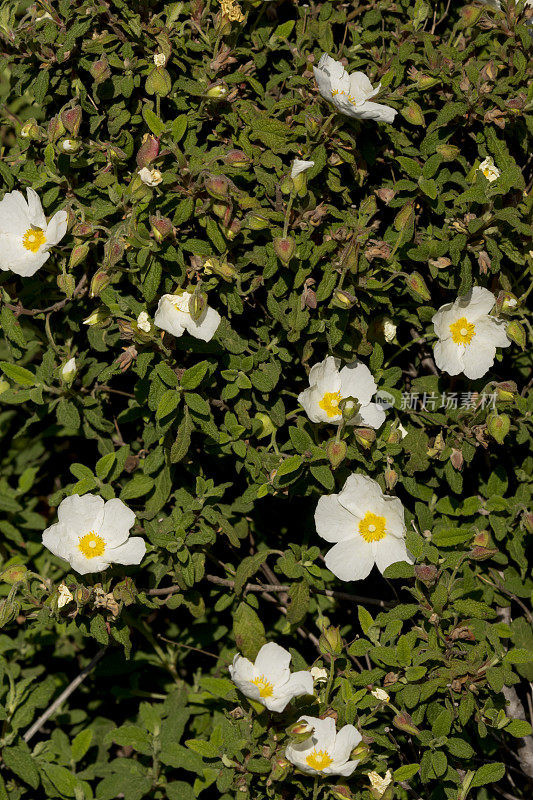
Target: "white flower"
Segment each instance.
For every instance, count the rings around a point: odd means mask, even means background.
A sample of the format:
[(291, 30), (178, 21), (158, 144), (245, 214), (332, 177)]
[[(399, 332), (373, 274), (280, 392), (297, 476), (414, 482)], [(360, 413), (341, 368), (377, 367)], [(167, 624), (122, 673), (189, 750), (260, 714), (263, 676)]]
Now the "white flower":
[(467, 378), (474, 380), (483, 376), (493, 365), (497, 347), (505, 347), (511, 344), (506, 334), (505, 322), (488, 316), (496, 301), (494, 295), (487, 289), (475, 286), (466, 296), (457, 298), (456, 302), (443, 305), (433, 317), (434, 330), (439, 340), (434, 346), (434, 356), (437, 367), (451, 375), (456, 375), (463, 372)]
[(69, 139), (64, 139), (61, 144), (61, 147), (63, 151), (68, 153), (72, 152), (76, 152), (79, 148), (78, 144), (75, 140)]
[(383, 332), (384, 338), (387, 343), (392, 343), (396, 335), (397, 327), (388, 317), (383, 320)]
[(142, 311), (138, 316), (137, 321), (137, 327), (144, 332), (149, 333), (151, 329), (151, 323), (148, 315), (146, 311)]
[(139, 170), (138, 174), (142, 182), (146, 185), (150, 187), (154, 187), (158, 185), (162, 182), (162, 176), (159, 170), (155, 169), (149, 169), (148, 167), (144, 167)]
[(166, 56), (162, 53), (156, 53), (153, 57), (153, 61), (156, 67), (164, 67), (166, 64)]
[(300, 718), (314, 727), (314, 733), (304, 741), (289, 744), (285, 751), (285, 757), (301, 771), (309, 775), (341, 775), (347, 778), (352, 774), (359, 762), (358, 760), (349, 760), (352, 750), (358, 745), (362, 738), (360, 734), (353, 725), (345, 725), (337, 734), (335, 720), (329, 716), (324, 719), (305, 716)]
[(317, 67), (313, 67), (320, 94), (327, 100), (332, 102), (340, 112), (352, 117), (364, 119), (371, 119), (381, 122), (393, 123), (397, 110), (384, 105), (368, 101), (378, 93), (381, 85), (374, 89), (369, 80), (362, 72), (347, 73), (343, 66), (328, 55), (323, 54)]
[(67, 212), (63, 210), (57, 212), (47, 223), (39, 197), (33, 189), (27, 188), (27, 202), (20, 191), (15, 191), (5, 194), (0, 204), (0, 270), (8, 270), (25, 277), (31, 276), (46, 262), (50, 255), (48, 251), (50, 247), (57, 244), (65, 235), (67, 228)]
[(217, 311), (207, 305), (198, 320), (193, 320), (189, 310), (189, 304), (194, 293), (185, 291), (180, 294), (164, 294), (159, 301), (157, 310), (154, 319), (154, 324), (158, 327), (177, 337), (182, 335), (186, 331), (196, 338), (208, 341), (212, 339), (220, 323), (221, 318)]
[(501, 173), (499, 169), (495, 165), (492, 157), (488, 157), (482, 162), (481, 162), (478, 168), (490, 182), (497, 180)]
[(368, 773), (368, 777), (371, 785), (371, 792), (374, 798), (380, 798), (385, 792), (388, 787), (392, 782), (392, 774), (390, 770), (387, 770), (385, 776), (381, 777), (377, 772), (373, 771)]
[(62, 368), (61, 372), (62, 378), (68, 381), (73, 378), (77, 371), (76, 361), (74, 357), (72, 357), (66, 362)]
[(403, 505), (399, 499), (384, 495), (378, 483), (367, 476), (353, 474), (348, 477), (341, 493), (320, 497), (315, 514), (316, 532), (326, 541), (336, 543), (326, 554), (325, 565), (341, 580), (360, 580), (367, 577), (375, 563), (382, 574), (389, 565), (401, 561), (413, 563), (406, 549), (404, 513)]
[(401, 423), (398, 423), (397, 428), (398, 431), (400, 432), (402, 439), (406, 437), (404, 436), (407, 436), (408, 432), (405, 428)]
[(378, 429), (385, 420), (385, 411), (377, 404), (370, 401), (375, 393), (377, 386), (368, 367), (360, 362), (354, 362), (345, 366), (339, 370), (340, 360), (328, 355), (325, 360), (313, 366), (309, 374), (310, 387), (298, 395), (298, 400), (305, 410), (310, 420), (314, 422), (326, 422), (339, 425), (343, 417), (338, 404), (347, 397), (354, 397), (360, 404), (360, 411), (347, 421), (352, 425), (365, 425)]
[(247, 697), (262, 704), (271, 711), (282, 712), (291, 700), (295, 697), (308, 694), (313, 694), (313, 679), (311, 673), (307, 671), (299, 671), (291, 674), (289, 668), (291, 657), (289, 652), (275, 643), (271, 642), (261, 647), (254, 664), (239, 654), (235, 655), (233, 663), (229, 668), (231, 679), (240, 691)]
[(292, 166), (291, 173), (291, 179), (295, 179), (298, 175), (313, 167), (315, 162), (313, 161), (307, 161), (298, 159), (294, 159)]
[(116, 498), (105, 502), (101, 497), (91, 494), (80, 496), (75, 494), (61, 501), (58, 510), (58, 522), (47, 528), (42, 534), (42, 542), (53, 554), (68, 561), (72, 568), (80, 574), (84, 574), (103, 571), (113, 563), (128, 565), (139, 564), (143, 559), (146, 548), (144, 540), (139, 537), (129, 537), (129, 531), (135, 520), (135, 515), (121, 500)]
[(313, 681), (318, 683), (321, 682), (326, 682), (328, 678), (328, 673), (326, 669), (317, 667), (312, 667), (310, 671), (313, 678)]
[(66, 583), (61, 583), (58, 588), (58, 594), (57, 605), (58, 609), (63, 607), (73, 600), (73, 595), (65, 584)]
[(377, 699), (384, 702), (389, 702), (390, 698), (390, 697), (387, 692), (382, 689), (378, 687), (370, 692)]

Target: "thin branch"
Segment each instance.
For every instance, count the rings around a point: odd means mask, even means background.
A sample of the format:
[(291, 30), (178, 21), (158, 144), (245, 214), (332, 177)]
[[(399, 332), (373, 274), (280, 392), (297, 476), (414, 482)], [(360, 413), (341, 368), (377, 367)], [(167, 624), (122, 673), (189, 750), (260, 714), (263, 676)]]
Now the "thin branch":
[(38, 732), (45, 723), (55, 712), (61, 705), (76, 689), (84, 680), (103, 656), (106, 651), (107, 647), (102, 647), (91, 661), (67, 687), (26, 732), (23, 738), (26, 743)]
[(74, 290), (72, 298), (66, 298), (44, 309), (25, 309), (20, 302), (16, 304), (6, 303), (4, 305), (11, 310), (18, 316), (22, 315), (31, 316), (35, 316), (39, 314), (45, 314), (54, 312), (62, 309), (70, 300), (83, 293), (83, 291), (87, 282), (87, 276), (83, 275)]

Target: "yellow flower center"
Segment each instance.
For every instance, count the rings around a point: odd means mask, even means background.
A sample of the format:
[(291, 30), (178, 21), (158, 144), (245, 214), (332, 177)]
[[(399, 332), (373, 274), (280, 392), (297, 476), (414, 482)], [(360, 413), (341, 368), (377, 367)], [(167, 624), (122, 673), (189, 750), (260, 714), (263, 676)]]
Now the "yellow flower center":
[(265, 676), (262, 675), (252, 681), (253, 684), (256, 685), (262, 698), (271, 697), (273, 694), (273, 684), (266, 680)]
[(380, 540), (386, 536), (386, 520), (383, 516), (379, 516), (369, 511), (367, 511), (364, 518), (359, 522), (359, 533), (364, 538), (367, 543)]
[(322, 771), (332, 764), (333, 760), (326, 750), (316, 750), (316, 747), (306, 758), (306, 763), (313, 769), (317, 771)]
[(78, 548), (87, 559), (91, 559), (95, 557), (103, 555), (106, 546), (104, 540), (93, 531), (90, 531), (89, 533), (79, 538)]
[(24, 233), (23, 240), (23, 244), (24, 248), (34, 253), (36, 253), (39, 249), (46, 241), (45, 235), (42, 229), (38, 228), (30, 228)]
[(466, 317), (462, 317), (450, 325), (450, 329), (454, 343), (466, 345), (470, 343), (475, 334), (475, 326), (473, 323), (469, 323)]
[(340, 412), (339, 407), (339, 403), (342, 399), (340, 391), (334, 393), (330, 392), (325, 393), (323, 397), (319, 402), (319, 407), (323, 409), (329, 417), (333, 417), (338, 416)]

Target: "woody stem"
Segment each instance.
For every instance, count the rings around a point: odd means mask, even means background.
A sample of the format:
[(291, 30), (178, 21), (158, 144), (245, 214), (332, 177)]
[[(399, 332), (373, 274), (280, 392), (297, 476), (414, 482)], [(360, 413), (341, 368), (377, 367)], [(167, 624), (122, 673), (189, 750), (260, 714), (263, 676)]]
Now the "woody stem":
[(313, 792), (312, 800), (317, 800), (321, 786), (320, 782), (318, 777), (316, 777), (314, 781)]

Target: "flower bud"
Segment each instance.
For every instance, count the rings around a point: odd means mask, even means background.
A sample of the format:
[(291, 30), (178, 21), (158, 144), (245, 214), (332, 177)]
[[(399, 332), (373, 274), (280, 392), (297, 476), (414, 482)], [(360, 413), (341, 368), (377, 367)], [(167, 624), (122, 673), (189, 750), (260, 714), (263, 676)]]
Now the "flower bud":
[(17, 602), (7, 598), (0, 601), (0, 628), (6, 626), (16, 618), (20, 612), (20, 604)]
[(523, 350), (525, 350), (526, 344), (526, 333), (524, 327), (518, 320), (514, 319), (507, 324), (506, 329), (507, 336), (519, 346)]
[(357, 760), (360, 762), (367, 761), (371, 754), (371, 750), (368, 744), (362, 741), (351, 751), (350, 758), (352, 760)]
[(114, 266), (123, 258), (125, 247), (123, 240), (114, 236), (107, 240), (104, 246), (104, 261), (107, 266)]
[(259, 214), (251, 212), (245, 217), (244, 226), (252, 230), (261, 230), (269, 227), (269, 222), (267, 218)]
[(174, 237), (174, 227), (170, 219), (165, 217), (160, 216), (159, 212), (155, 215), (149, 215), (149, 221), (152, 233), (157, 242), (160, 243), (165, 239)]
[(533, 533), (533, 514), (529, 511), (523, 513), (522, 520), (524, 526), (529, 533)]
[(81, 146), (80, 142), (74, 139), (65, 138), (61, 140), (58, 144), (59, 149), (65, 153), (71, 154), (75, 153), (79, 150)]
[(471, 5), (467, 5), (460, 9), (461, 21), (461, 27), (470, 27), (475, 25), (479, 20), (483, 11), (483, 7)]
[(282, 238), (284, 237), (276, 237), (273, 242), (273, 247), (279, 259), (284, 266), (288, 266), (296, 250), (296, 243), (294, 239), (290, 237)]
[(294, 743), (304, 741), (310, 737), (311, 737), (314, 731), (314, 727), (304, 719), (301, 719), (286, 728), (286, 733)]
[(449, 144), (441, 144), (436, 147), (437, 153), (441, 155), (444, 159), (449, 160), (455, 160), (460, 153), (460, 149), (456, 146)]
[(80, 222), (75, 225), (72, 230), (72, 235), (76, 237), (85, 238), (94, 235), (94, 228), (92, 224), (88, 222)]
[(329, 792), (329, 796), (337, 800), (353, 800), (353, 795), (351, 791), (347, 786), (341, 785), (338, 785), (330, 787)]
[(161, 97), (167, 96), (170, 92), (172, 88), (172, 83), (170, 75), (164, 67), (156, 66), (149, 74), (146, 80), (145, 87), (146, 92), (151, 95), (157, 95)]
[(513, 381), (506, 381), (496, 384), (495, 387), (496, 396), (497, 401), (502, 401), (508, 402), (513, 400), (517, 392), (517, 384)]
[(518, 303), (516, 296), (512, 293), (508, 291), (500, 291), (497, 298), (496, 303), (495, 310), (498, 315), (501, 311), (507, 312), (512, 310), (516, 308)]
[(289, 773), (292, 767), (288, 760), (281, 756), (277, 756), (272, 763), (272, 769), (269, 778), (272, 781), (281, 781), (285, 779)]
[(230, 241), (234, 239), (240, 232), (242, 228), (242, 222), (236, 218), (231, 221), (230, 227), (222, 226), (223, 233)]
[(72, 298), (74, 292), (75, 286), (75, 280), (73, 275), (66, 273), (61, 273), (57, 275), (56, 280), (58, 288), (65, 294), (68, 299)]
[(259, 411), (255, 416), (254, 419), (258, 420), (261, 424), (261, 428), (257, 434), (256, 433), (257, 438), (263, 438), (272, 435), (276, 429), (272, 421), (268, 415)]
[(21, 128), (20, 133), (21, 138), (33, 139), (39, 139), (41, 135), (39, 127), (35, 119), (32, 118), (25, 123)]
[(91, 281), (90, 288), (90, 297), (95, 297), (99, 296), (104, 289), (111, 283), (111, 277), (109, 273), (104, 269), (99, 269), (94, 275)]
[(359, 413), (360, 409), (360, 404), (356, 398), (349, 396), (344, 398), (339, 402), (338, 407), (342, 414), (344, 420), (349, 421), (355, 417)]
[(104, 306), (102, 306), (91, 313), (88, 317), (83, 320), (83, 324), (85, 324), (89, 326), (104, 327), (110, 319), (110, 314)]
[(103, 56), (91, 65), (90, 72), (97, 86), (111, 77), (111, 70), (106, 56)]
[(210, 175), (205, 182), (205, 188), (211, 196), (217, 199), (224, 199), (228, 197), (229, 191), (229, 181), (225, 176), (221, 175), (216, 176)]
[(136, 158), (137, 164), (140, 168), (148, 166), (153, 161), (157, 158), (160, 148), (159, 139), (149, 134), (144, 134), (141, 145), (137, 153)]
[(502, 444), (505, 437), (509, 431), (510, 427), (510, 418), (505, 414), (499, 414), (496, 412), (488, 415), (487, 418), (487, 429), (491, 436), (495, 439), (497, 443)]
[(237, 273), (235, 267), (227, 262), (217, 258), (213, 257), (204, 261), (203, 266), (204, 271), (208, 274), (213, 273), (227, 281), (232, 281)]
[(387, 466), (384, 471), (384, 476), (385, 482), (387, 489), (392, 490), (395, 486), (397, 482), (398, 478), (398, 473), (394, 469), (389, 466)]
[(224, 99), (228, 94), (228, 87), (224, 84), (217, 84), (210, 87), (206, 92), (206, 97), (213, 99)]
[(191, 318), (195, 321), (199, 320), (207, 306), (207, 295), (198, 291), (195, 291), (189, 301), (189, 311)]
[(134, 602), (137, 592), (135, 585), (131, 578), (125, 578), (124, 580), (116, 584), (113, 590), (113, 595), (116, 600), (125, 604), (123, 605), (129, 606)]
[(423, 113), (419, 105), (413, 101), (410, 101), (402, 110), (402, 114), (406, 120), (410, 123), (414, 125), (420, 126), (425, 125), (425, 121)]
[(326, 453), (333, 469), (336, 469), (342, 462), (346, 456), (347, 446), (344, 441), (340, 441), (330, 440), (326, 446)]
[(478, 532), (475, 536), (473, 540), (473, 545), (481, 547), (487, 547), (490, 541), (489, 533), (486, 529)]
[(419, 730), (414, 724), (410, 715), (406, 712), (402, 712), (394, 716), (393, 720), (393, 724), (398, 728), (412, 735), (418, 735)]
[(72, 108), (63, 110), (61, 113), (61, 120), (66, 130), (75, 137), (78, 135), (82, 117), (82, 110), (80, 106), (75, 106)]
[(319, 645), (321, 653), (328, 653), (334, 655), (341, 655), (343, 651), (343, 644), (339, 627), (329, 626), (322, 630), (322, 633), (319, 640)]
[(69, 268), (74, 268), (85, 260), (89, 252), (89, 245), (84, 243), (74, 246), (71, 252), (69, 260)]
[(286, 195), (290, 195), (295, 189), (295, 185), (292, 179), (288, 175), (282, 179), (280, 183), (280, 187), (282, 194)]
[(61, 370), (61, 377), (64, 382), (68, 384), (72, 383), (77, 372), (77, 368), (76, 361), (74, 357), (72, 357), (64, 364)]
[(0, 575), (0, 580), (11, 585), (27, 580), (27, 568), (21, 564), (13, 564), (5, 569)]
[(429, 564), (419, 564), (414, 566), (415, 577), (422, 582), (427, 586), (432, 586), (436, 582), (438, 575), (438, 570), (436, 566)]
[(239, 168), (248, 166), (251, 162), (251, 158), (242, 151), (234, 149), (230, 151), (225, 155), (224, 159), (224, 163), (228, 166)]
[(374, 429), (361, 427), (355, 429), (354, 433), (356, 441), (365, 449), (370, 449), (371, 445), (375, 442), (376, 438), (376, 433)]
[(418, 72), (416, 79), (416, 83), (417, 87), (423, 90), (426, 90), (436, 85), (439, 81), (439, 79), (434, 77), (429, 76), (422, 73)]
[(394, 227), (397, 231), (401, 231), (413, 222), (414, 218), (414, 208), (412, 203), (406, 203), (398, 213), (394, 220)]
[(332, 304), (336, 307), (344, 309), (349, 309), (353, 307), (356, 301), (356, 299), (353, 295), (346, 291), (341, 289), (335, 289), (332, 300)]
[(65, 132), (64, 126), (59, 116), (53, 116), (49, 122), (47, 131), (47, 135), (48, 139), (51, 143), (55, 143)]
[(497, 548), (475, 547), (469, 552), (469, 557), (474, 560), (479, 561), (490, 559), (494, 557), (499, 551)]
[(415, 296), (415, 298), (424, 301), (428, 301), (431, 299), (431, 295), (422, 276), (417, 272), (413, 272), (407, 278), (407, 286)]

